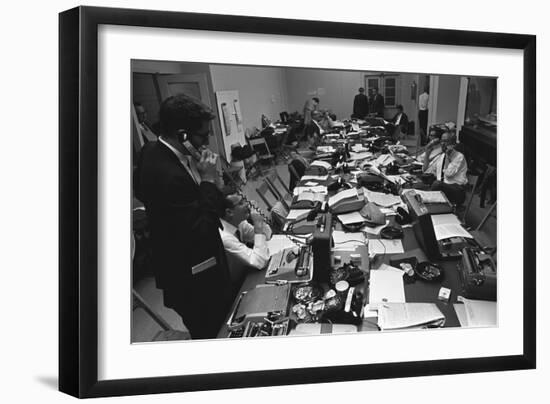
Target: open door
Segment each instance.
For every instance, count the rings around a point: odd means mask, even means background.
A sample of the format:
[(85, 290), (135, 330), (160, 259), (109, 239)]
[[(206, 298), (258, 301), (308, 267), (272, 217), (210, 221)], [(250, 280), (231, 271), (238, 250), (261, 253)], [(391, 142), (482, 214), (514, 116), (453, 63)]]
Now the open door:
[[(157, 80), (162, 100), (170, 96), (182, 93), (191, 96), (200, 100), (214, 111), (217, 111), (211, 99), (208, 83), (208, 77), (206, 73), (198, 73), (196, 74), (178, 74), (158, 75)], [(209, 140), (210, 144), (209, 148), (216, 153), (224, 155), (223, 147), (220, 147), (220, 140), (219, 124), (212, 122), (211, 127), (210, 139)]]

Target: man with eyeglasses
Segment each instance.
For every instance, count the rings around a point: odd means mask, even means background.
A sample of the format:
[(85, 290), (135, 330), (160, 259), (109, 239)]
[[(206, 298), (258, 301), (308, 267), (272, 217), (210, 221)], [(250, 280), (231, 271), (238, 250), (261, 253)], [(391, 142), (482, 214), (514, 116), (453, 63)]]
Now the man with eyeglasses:
[(223, 195), (216, 184), (219, 176), (217, 172), (217, 156), (207, 148), (210, 123), (214, 116), (210, 108), (194, 98), (181, 94), (166, 99), (162, 104), (160, 110), (161, 135), (158, 142), (149, 142), (143, 148), (134, 179), (136, 197), (144, 203), (151, 230), (154, 270), (157, 287), (163, 290), (164, 306), (172, 308), (181, 316), (193, 339), (215, 338), (229, 308), (231, 296), (229, 275), (223, 246), (218, 229), (221, 228), (220, 212), (224, 204)]
[[(435, 139), (431, 141), (426, 147), (423, 165), (423, 172), (433, 174), (437, 179), (432, 183), (431, 190), (440, 190), (446, 195), (450, 202), (460, 206), (465, 201), (465, 186), (468, 182), (467, 177), (467, 163), (464, 155), (455, 149), (456, 143), (456, 134), (449, 132), (444, 132), (439, 142)], [(430, 160), (431, 151), (439, 144), (443, 153)]]

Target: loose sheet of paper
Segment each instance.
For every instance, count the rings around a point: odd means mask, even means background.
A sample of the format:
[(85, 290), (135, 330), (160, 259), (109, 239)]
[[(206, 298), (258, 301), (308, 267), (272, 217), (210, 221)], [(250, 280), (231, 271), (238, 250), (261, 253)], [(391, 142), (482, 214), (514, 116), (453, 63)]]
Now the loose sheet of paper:
[(448, 214), (439, 214), (433, 215), (431, 216), (432, 222), (434, 227), (439, 225), (454, 224), (460, 225), (461, 224), (459, 219), (456, 215), (451, 213), (446, 213)]
[(288, 214), (286, 218), (288, 220), (299, 220), (303, 218), (308, 217), (307, 216), (311, 210), (312, 209), (291, 209)]
[(325, 161), (321, 160), (316, 160), (312, 162), (311, 161), (310, 166), (317, 166), (322, 167), (328, 170), (332, 168), (331, 164)]
[(353, 246), (364, 245), (366, 244), (366, 239), (363, 233), (359, 232), (352, 232), (350, 233), (342, 231), (336, 230), (332, 234), (332, 236), (335, 246), (339, 246), (343, 245), (351, 247)]
[(469, 327), (488, 327), (497, 325), (497, 302), (467, 299), (461, 296), (459, 296), (456, 300), (463, 302), (466, 314), (467, 322)]
[(340, 221), (345, 225), (359, 223), (365, 222), (367, 220), (362, 216), (361, 216), (359, 212), (355, 211), (350, 213), (345, 214), (341, 214), (337, 216)]
[(423, 202), (426, 203), (446, 203), (447, 201), (444, 195), (441, 191), (429, 191), (415, 190), (415, 192), (421, 196)]
[(369, 291), (369, 306), (379, 303), (394, 302), (401, 303), (405, 303), (405, 296), (403, 280), (403, 272), (399, 273), (394, 271), (382, 270), (370, 270)]
[(448, 238), (454, 237), (458, 237), (473, 238), (473, 236), (469, 233), (459, 224), (439, 224), (441, 225), (434, 226), (434, 230), (435, 236), (438, 241)]
[(357, 188), (351, 188), (340, 192), (329, 198), (329, 199), (328, 203), (331, 208), (333, 206), (340, 201), (349, 198), (353, 198), (358, 196)]
[(284, 235), (273, 235), (271, 239), (267, 241), (267, 246), (269, 251), (269, 255), (272, 256), (286, 248), (291, 248), (295, 246), (295, 245), (289, 238)]
[(404, 253), (403, 246), (401, 240), (396, 240), (374, 239), (369, 239), (369, 255), (384, 254), (397, 254)]
[(328, 179), (328, 175), (305, 175), (301, 177), (302, 182), (303, 181), (307, 181), (311, 180), (316, 181), (325, 181)]
[(302, 186), (294, 188), (293, 193), (295, 196), (298, 195), (303, 192), (312, 192), (324, 194), (326, 195), (328, 193), (327, 188), (326, 186), (322, 185), (319, 185), (315, 186)]
[(378, 325), (382, 330), (407, 328), (424, 326), (430, 324), (434, 324), (443, 325), (445, 317), (434, 303), (388, 303), (379, 306), (378, 315)]
[(378, 205), (384, 207), (389, 207), (401, 203), (402, 201), (400, 197), (396, 195), (382, 193), (380, 192), (374, 192), (364, 188), (363, 191), (365, 196), (369, 202), (373, 202)]

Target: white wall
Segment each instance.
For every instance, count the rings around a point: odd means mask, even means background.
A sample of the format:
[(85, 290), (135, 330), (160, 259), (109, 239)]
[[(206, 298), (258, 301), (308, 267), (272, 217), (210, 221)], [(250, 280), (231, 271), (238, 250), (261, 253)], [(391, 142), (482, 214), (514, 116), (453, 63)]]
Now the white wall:
[(234, 90), (238, 90), (244, 126), (246, 128), (250, 128), (254, 127), (261, 128), (261, 115), (264, 114), (273, 121), (279, 120), (279, 113), (287, 109), (285, 89), (283, 74), (280, 68), (272, 67), (255, 67), (241, 66), (211, 65), (210, 69), (214, 91)]
[(349, 118), (353, 110), (353, 98), (357, 93), (357, 89), (362, 86), (362, 77), (361, 72), (350, 72), (334, 70), (300, 69), (301, 68), (285, 68), (287, 84), (289, 112), (297, 111), (303, 114), (303, 108), (306, 100), (313, 97), (318, 97), (320, 101), (319, 109), (328, 109), (337, 115), (337, 119)]

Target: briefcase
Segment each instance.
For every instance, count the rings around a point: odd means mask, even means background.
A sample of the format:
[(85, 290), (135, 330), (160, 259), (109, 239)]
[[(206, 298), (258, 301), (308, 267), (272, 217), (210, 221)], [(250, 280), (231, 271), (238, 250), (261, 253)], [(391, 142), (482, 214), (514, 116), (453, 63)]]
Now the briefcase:
[(491, 256), (479, 249), (470, 247), (465, 247), (462, 251), (462, 260), (458, 267), (461, 286), (461, 292), (462, 296), (470, 299), (496, 301), (497, 297), (497, 281), (496, 266)]

